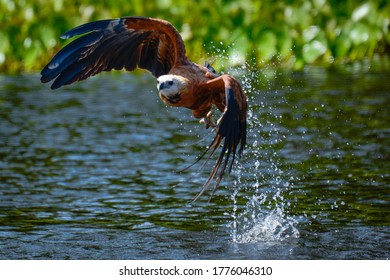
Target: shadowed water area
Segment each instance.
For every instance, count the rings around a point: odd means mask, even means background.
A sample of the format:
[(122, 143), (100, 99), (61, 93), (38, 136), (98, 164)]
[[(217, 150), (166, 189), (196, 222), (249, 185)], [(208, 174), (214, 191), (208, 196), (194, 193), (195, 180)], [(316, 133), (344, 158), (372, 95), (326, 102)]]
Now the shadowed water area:
[(389, 61), (376, 65), (363, 64), (330, 70), (312, 67), (298, 73), (285, 73), (272, 70), (247, 71), (243, 69), (234, 74), (241, 78), (249, 103), (248, 146), (243, 157), (235, 166), (231, 176), (225, 176), (220, 187), (209, 203), (209, 191), (195, 203), (188, 203), (199, 191), (209, 175), (214, 158), (202, 168), (202, 162), (182, 172), (177, 171), (192, 164), (212, 140), (212, 131), (204, 129), (187, 109), (168, 108), (159, 100), (154, 80), (150, 75), (104, 74), (52, 92), (47, 84), (40, 84), (39, 75), (0, 76), (0, 259), (388, 259), (390, 255), (390, 71)]

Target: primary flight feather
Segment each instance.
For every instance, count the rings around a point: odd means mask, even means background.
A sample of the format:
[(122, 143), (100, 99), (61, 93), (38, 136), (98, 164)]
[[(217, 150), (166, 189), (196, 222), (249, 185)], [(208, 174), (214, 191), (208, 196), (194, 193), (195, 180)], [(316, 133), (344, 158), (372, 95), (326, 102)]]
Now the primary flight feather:
[[(82, 35), (59, 51), (41, 72), (41, 81), (45, 83), (54, 80), (50, 88), (54, 89), (82, 80), (104, 71), (125, 69), (131, 71), (138, 67), (150, 71), (157, 79), (157, 88), (161, 99), (168, 105), (189, 108), (192, 112), (194, 117), (199, 118), (209, 127), (211, 126), (216, 132), (215, 137), (204, 154), (209, 153), (208, 160), (222, 146), (220, 153), (208, 179), (194, 200), (198, 199), (208, 188), (214, 179), (216, 180), (213, 192), (217, 189), (226, 169), (229, 174), (237, 155), (241, 156), (246, 143), (246, 133), (247, 101), (240, 84), (235, 78), (229, 75), (218, 75), (210, 65), (203, 66), (192, 62), (187, 58), (184, 43), (178, 31), (166, 20), (141, 17), (124, 17), (118, 19), (102, 20), (81, 25), (63, 34), (60, 38), (67, 39), (78, 35)], [(215, 125), (211, 120), (211, 111), (214, 104), (223, 114)]]

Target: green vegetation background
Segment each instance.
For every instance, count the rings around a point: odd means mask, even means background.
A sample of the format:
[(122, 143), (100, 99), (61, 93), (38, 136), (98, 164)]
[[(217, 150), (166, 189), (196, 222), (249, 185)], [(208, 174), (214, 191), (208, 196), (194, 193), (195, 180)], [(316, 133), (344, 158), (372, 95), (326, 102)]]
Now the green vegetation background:
[(27, 71), (38, 71), (49, 61), (53, 54), (70, 41), (59, 40), (59, 36), (72, 27), (91, 21), (102, 19), (133, 15), (138, 15), (163, 18), (173, 23), (182, 35), (185, 41), (188, 55), (192, 60), (202, 62), (201, 60), (218, 53), (230, 58), (226, 63), (239, 64), (245, 61), (259, 65), (276, 62), (286, 67), (298, 69), (307, 64), (317, 63), (327, 65), (345, 63), (390, 53), (390, 0), (359, 1), (355, 0), (289, 0), (284, 1), (262, 0), (241, 0), (237, 1), (225, 0), (214, 1), (210, 0), (188, 1), (166, 0), (101, 0), (0, 0), (0, 72), (13, 73)]

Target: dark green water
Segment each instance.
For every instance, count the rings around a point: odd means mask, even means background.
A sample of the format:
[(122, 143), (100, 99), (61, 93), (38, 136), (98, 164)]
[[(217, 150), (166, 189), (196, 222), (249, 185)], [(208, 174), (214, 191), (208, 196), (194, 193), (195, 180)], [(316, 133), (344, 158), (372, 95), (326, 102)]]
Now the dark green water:
[(154, 79), (147, 75), (105, 74), (54, 92), (39, 82), (39, 75), (13, 76), (0, 76), (0, 259), (389, 259), (390, 253), (390, 64), (386, 61), (378, 65), (363, 65), (329, 70), (311, 67), (300, 73), (281, 73), (265, 70), (241, 73), (243, 84), (249, 97), (250, 112), (249, 145), (242, 160), (230, 177), (226, 177), (210, 204), (206, 193), (197, 203), (189, 204), (207, 178), (210, 165), (200, 170), (201, 164), (181, 173), (175, 171), (193, 163), (213, 137), (195, 120), (187, 109), (168, 108), (158, 99)]

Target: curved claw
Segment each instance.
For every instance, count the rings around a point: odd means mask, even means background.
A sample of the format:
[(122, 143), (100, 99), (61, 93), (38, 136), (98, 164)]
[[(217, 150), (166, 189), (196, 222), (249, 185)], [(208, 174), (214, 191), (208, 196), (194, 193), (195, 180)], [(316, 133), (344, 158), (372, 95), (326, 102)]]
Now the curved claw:
[(202, 123), (204, 123), (206, 125), (206, 129), (208, 129), (210, 127), (215, 130), (216, 130), (219, 120), (218, 120), (216, 125), (212, 119), (212, 116), (214, 112), (211, 110), (207, 113), (206, 117), (201, 118), (199, 122)]

